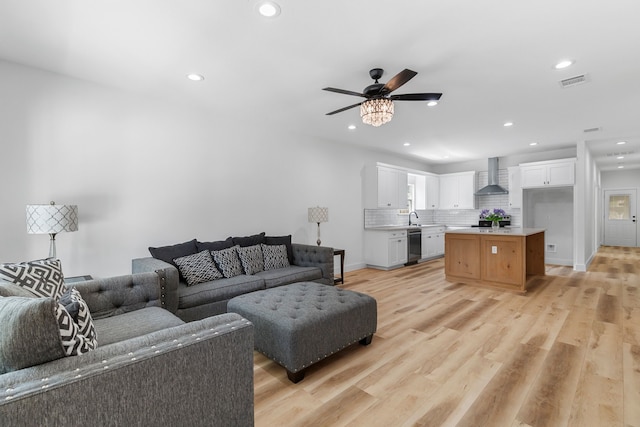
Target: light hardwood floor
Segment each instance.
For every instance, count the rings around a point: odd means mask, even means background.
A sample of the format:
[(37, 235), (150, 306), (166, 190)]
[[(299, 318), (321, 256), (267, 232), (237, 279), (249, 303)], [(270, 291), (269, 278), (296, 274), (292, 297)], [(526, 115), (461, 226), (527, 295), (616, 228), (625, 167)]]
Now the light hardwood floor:
[(546, 265), (546, 276), (530, 278), (533, 288), (525, 295), (487, 289), (444, 281), (443, 259), (387, 272), (368, 269), (347, 273), (344, 288), (373, 295), (378, 301), (378, 330), (370, 346), (354, 345), (309, 368), (304, 380), (296, 385), (288, 381), (285, 370), (256, 351), (255, 360), (255, 426), (640, 426), (640, 248), (602, 247), (587, 272), (575, 272), (569, 267)]

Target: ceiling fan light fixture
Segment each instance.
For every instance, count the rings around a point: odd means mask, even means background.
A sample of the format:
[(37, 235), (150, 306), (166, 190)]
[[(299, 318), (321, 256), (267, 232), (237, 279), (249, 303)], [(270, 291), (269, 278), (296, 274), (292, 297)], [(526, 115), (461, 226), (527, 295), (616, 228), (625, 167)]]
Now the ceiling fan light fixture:
[(394, 110), (394, 105), (392, 100), (385, 98), (377, 98), (364, 101), (360, 106), (360, 113), (363, 123), (378, 127), (389, 122), (393, 118)]

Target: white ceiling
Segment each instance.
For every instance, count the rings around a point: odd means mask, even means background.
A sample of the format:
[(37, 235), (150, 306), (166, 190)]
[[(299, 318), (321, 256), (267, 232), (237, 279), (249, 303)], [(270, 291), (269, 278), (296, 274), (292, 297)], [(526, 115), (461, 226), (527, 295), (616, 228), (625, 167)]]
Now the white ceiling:
[[(277, 0), (283, 10), (278, 18), (267, 19), (256, 14), (256, 0), (21, 0), (0, 0), (0, 58), (98, 83), (202, 105), (217, 114), (266, 115), (276, 127), (288, 129), (293, 134), (367, 146), (411, 156), (427, 163), (446, 163), (572, 147), (579, 141), (587, 141), (602, 170), (615, 170), (620, 161), (627, 168), (640, 168), (640, 53), (640, 3), (636, 0), (539, 0), (535, 1), (475, 0), (340, 0), (310, 1)], [(357, 91), (372, 83), (367, 72), (376, 66), (386, 70), (382, 83), (406, 67), (420, 74), (394, 93), (443, 92), (440, 105), (430, 108), (423, 102), (396, 102), (393, 121), (377, 129), (361, 123), (357, 107), (330, 117), (324, 113), (359, 102), (359, 98), (320, 90), (328, 86)], [(559, 80), (588, 73), (589, 83), (561, 89)], [(577, 62), (566, 70), (555, 70), (552, 65), (567, 57)], [(192, 71), (206, 76), (203, 82), (190, 82), (185, 76)], [(622, 161), (611, 155), (616, 152), (627, 153)], [(515, 122), (511, 128), (502, 127), (505, 121)], [(614, 145), (621, 140), (628, 141), (625, 146)], [(349, 123), (358, 127), (349, 132)]]

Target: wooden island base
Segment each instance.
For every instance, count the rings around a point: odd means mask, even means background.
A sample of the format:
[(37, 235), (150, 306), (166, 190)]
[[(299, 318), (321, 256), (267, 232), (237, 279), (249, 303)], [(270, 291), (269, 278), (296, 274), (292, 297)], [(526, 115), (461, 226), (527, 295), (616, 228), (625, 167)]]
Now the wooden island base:
[(544, 252), (544, 229), (502, 229), (495, 231), (488, 229), (475, 228), (447, 231), (445, 235), (445, 274), (448, 281), (468, 283), (521, 292), (527, 292), (527, 276), (545, 275)]

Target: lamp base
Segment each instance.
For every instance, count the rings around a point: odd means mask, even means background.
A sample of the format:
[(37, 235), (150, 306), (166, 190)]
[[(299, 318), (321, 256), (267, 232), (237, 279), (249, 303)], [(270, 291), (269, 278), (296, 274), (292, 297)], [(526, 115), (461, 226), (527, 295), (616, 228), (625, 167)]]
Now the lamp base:
[(317, 231), (317, 240), (316, 242), (319, 247), (321, 245), (320, 234), (320, 224), (318, 221), (317, 226), (318, 226)]
[(49, 258), (56, 258), (56, 248), (55, 239), (56, 233), (50, 233), (50, 243), (49, 254)]

